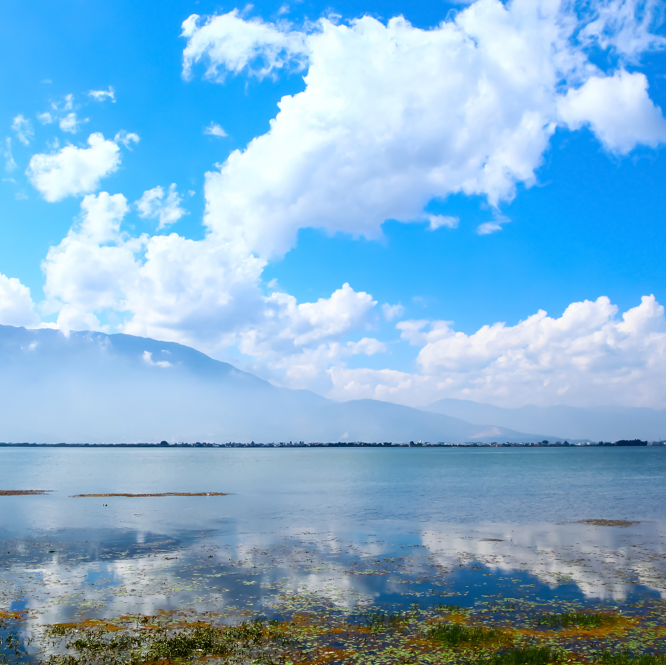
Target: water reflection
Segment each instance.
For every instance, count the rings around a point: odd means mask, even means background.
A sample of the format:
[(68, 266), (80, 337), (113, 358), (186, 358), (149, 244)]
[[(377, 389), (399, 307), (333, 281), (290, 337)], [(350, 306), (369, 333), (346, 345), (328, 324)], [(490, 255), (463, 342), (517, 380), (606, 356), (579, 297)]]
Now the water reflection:
[(466, 528), (459, 525), (434, 525), (408, 534), (376, 529), (370, 534), (351, 534), (292, 529), (260, 533), (240, 533), (233, 520), (226, 521), (218, 531), (181, 530), (167, 534), (132, 529), (60, 530), (45, 537), (6, 540), (0, 562), (0, 608), (8, 611), (27, 610), (40, 623), (54, 623), (85, 617), (105, 618), (135, 613), (153, 614), (159, 610), (191, 609), (218, 612), (231, 619), (258, 613), (281, 612), (300, 596), (349, 608), (379, 605), (403, 608), (414, 602), (422, 604), (455, 603), (467, 606), (489, 596), (628, 601), (644, 594), (666, 597), (666, 567), (663, 523), (645, 522), (626, 528), (598, 527), (581, 524), (540, 525), (490, 524)]

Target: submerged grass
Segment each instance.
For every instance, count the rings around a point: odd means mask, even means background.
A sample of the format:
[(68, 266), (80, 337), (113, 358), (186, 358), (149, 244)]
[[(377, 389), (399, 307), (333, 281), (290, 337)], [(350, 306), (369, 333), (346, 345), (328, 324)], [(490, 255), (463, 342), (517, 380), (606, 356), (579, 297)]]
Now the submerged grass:
[(547, 665), (551, 663), (556, 663), (562, 660), (562, 655), (558, 652), (553, 651), (548, 647), (540, 647), (532, 646), (530, 647), (519, 647), (506, 650), (495, 654), (490, 660), (491, 665)]
[(387, 613), (379, 611), (370, 611), (363, 615), (364, 624), (371, 632), (376, 633), (387, 631), (396, 630), (403, 628), (408, 620), (408, 617), (401, 613)]
[(189, 662), (192, 658), (213, 657), (222, 657), (224, 663), (273, 662), (273, 652), (290, 645), (291, 641), (279, 622), (259, 619), (236, 626), (216, 626), (199, 622), (186, 626), (173, 629), (145, 625), (116, 633), (103, 628), (79, 629), (67, 626), (53, 626), (47, 629), (47, 635), (53, 639), (52, 646), (56, 652), (40, 662), (52, 665), (110, 665), (150, 663), (170, 663)]
[(558, 628), (570, 628), (574, 627), (591, 629), (614, 625), (618, 622), (618, 617), (608, 614), (585, 612), (579, 612), (575, 613), (557, 613), (541, 615), (535, 621), (536, 625)]
[(430, 638), (438, 641), (450, 647), (470, 646), (473, 647), (506, 641), (507, 637), (506, 632), (500, 629), (494, 628), (487, 628), (480, 626), (467, 627), (459, 624), (441, 624), (432, 627), (426, 631), (426, 636)]

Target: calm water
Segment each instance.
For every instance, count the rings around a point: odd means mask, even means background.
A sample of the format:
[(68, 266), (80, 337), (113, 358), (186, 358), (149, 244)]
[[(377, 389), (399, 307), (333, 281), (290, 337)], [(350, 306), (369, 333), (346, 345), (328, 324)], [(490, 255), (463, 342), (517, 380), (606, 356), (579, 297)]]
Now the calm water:
[[(666, 596), (666, 448), (633, 449), (261, 449), (0, 449), (0, 489), (53, 489), (47, 496), (0, 497), (0, 610), (28, 609), (44, 623), (79, 616), (105, 616), (187, 607), (200, 611), (210, 609), (233, 616), (268, 611), (304, 594), (351, 608), (379, 603), (444, 602), (470, 604), (498, 594), (545, 599), (622, 602), (645, 596)], [(82, 493), (208, 492), (232, 492), (224, 497), (115, 498), (71, 498)], [(637, 522), (626, 528), (580, 524), (585, 519), (623, 519)]]

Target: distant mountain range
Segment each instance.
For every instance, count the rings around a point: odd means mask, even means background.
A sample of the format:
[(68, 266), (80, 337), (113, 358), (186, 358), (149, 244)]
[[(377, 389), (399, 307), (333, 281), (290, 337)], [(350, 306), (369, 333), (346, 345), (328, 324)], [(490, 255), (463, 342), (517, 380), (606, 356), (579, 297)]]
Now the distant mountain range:
[(615, 406), (585, 407), (557, 406), (539, 407), (530, 405), (518, 408), (504, 408), (467, 400), (449, 399), (442, 399), (428, 406), (425, 410), (435, 413), (456, 417), (475, 424), (491, 422), (499, 426), (524, 431), (545, 431), (556, 432), (570, 440), (615, 441), (621, 439), (666, 440), (666, 410)]
[(67, 336), (56, 330), (0, 326), (0, 442), (72, 443), (181, 441), (194, 442), (368, 441), (501, 442), (571, 439), (612, 440), (635, 437), (657, 439), (666, 437), (666, 413), (649, 409), (560, 407), (507, 409), (461, 400), (442, 400), (422, 410), (374, 400), (359, 400), (337, 403), (309, 391), (281, 388), (183, 345), (121, 334), (108, 335), (95, 332), (72, 332)]
[(67, 336), (56, 330), (0, 326), (0, 442), (117, 442), (186, 441), (229, 442), (331, 441), (406, 442), (411, 440), (463, 442), (468, 441), (531, 441), (544, 436), (519, 432), (503, 427), (472, 424), (458, 418), (374, 400), (361, 400), (337, 403), (308, 391), (283, 389), (183, 345), (120, 334), (109, 335), (95, 332), (72, 332)]

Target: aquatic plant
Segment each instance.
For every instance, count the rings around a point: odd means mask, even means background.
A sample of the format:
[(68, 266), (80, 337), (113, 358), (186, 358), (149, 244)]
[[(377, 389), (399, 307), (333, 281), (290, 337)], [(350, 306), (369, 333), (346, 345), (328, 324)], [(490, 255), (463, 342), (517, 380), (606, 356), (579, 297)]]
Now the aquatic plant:
[(578, 627), (593, 629), (615, 624), (618, 620), (618, 617), (608, 614), (584, 612), (578, 612), (576, 613), (558, 613), (541, 615), (536, 619), (535, 623), (540, 626), (547, 626), (559, 628)]
[(180, 662), (187, 659), (205, 657), (224, 657), (225, 662), (234, 663), (252, 662), (261, 656), (266, 663), (270, 662), (271, 647), (285, 647), (292, 644), (279, 622), (258, 619), (251, 622), (245, 622), (237, 626), (216, 626), (200, 623), (174, 629), (147, 626), (143, 629), (131, 629), (113, 632), (99, 628), (81, 630), (64, 626), (53, 626), (48, 629), (48, 635), (57, 638), (70, 638), (64, 646), (69, 653), (52, 654), (45, 663), (49, 665), (91, 665), (95, 664), (114, 665), (150, 662)]
[(438, 612), (451, 614), (464, 612), (462, 611), (459, 605), (453, 605), (439, 604), (436, 608)]
[(666, 665), (666, 654), (641, 654), (633, 656), (626, 652), (614, 653), (606, 652), (602, 653), (598, 661), (601, 665)]
[(516, 647), (494, 654), (490, 660), (491, 665), (545, 665), (558, 662), (563, 659), (561, 655), (547, 647), (540, 647), (530, 646), (528, 647)]
[(391, 630), (398, 630), (402, 628), (409, 619), (404, 615), (399, 613), (386, 613), (379, 611), (371, 611), (364, 614), (363, 618), (365, 625), (371, 632), (376, 633)]
[(459, 624), (439, 624), (426, 630), (426, 636), (432, 639), (437, 640), (450, 647), (471, 646), (478, 646), (490, 643), (506, 640), (506, 633), (502, 630), (494, 628), (487, 628), (480, 626), (467, 627)]

